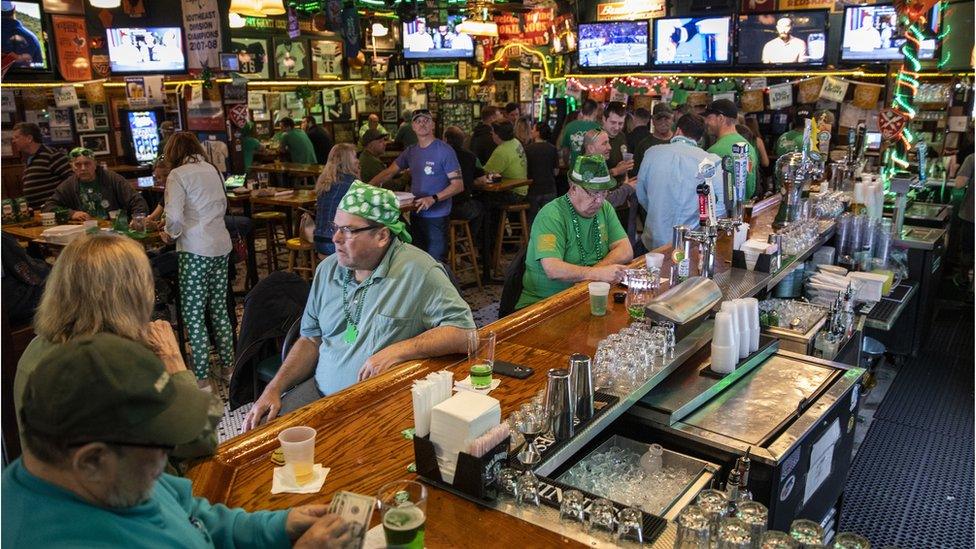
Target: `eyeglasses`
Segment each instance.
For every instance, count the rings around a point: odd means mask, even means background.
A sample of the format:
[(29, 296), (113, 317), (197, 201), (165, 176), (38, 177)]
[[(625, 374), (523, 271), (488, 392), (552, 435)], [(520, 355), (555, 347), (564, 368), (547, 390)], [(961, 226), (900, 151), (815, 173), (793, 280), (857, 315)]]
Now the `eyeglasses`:
[(368, 225), (363, 227), (339, 226), (333, 222), (328, 225), (333, 235), (342, 233), (344, 237), (348, 238), (358, 233), (370, 230), (381, 228), (383, 226), (373, 225)]
[(577, 187), (585, 192), (588, 197), (593, 200), (605, 200), (609, 192), (608, 190), (600, 191), (591, 191), (581, 186), (577, 185)]
[(69, 158), (74, 159), (80, 156), (85, 156), (91, 158), (94, 156), (93, 151), (87, 148), (83, 147), (76, 147), (68, 153)]

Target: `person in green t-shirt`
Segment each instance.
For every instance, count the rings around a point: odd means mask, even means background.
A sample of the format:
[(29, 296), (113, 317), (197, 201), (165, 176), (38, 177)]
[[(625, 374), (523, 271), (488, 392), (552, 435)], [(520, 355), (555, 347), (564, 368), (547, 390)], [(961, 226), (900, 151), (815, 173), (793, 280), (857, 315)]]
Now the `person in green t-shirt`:
[(579, 156), (569, 174), (570, 188), (568, 193), (546, 204), (538, 213), (533, 223), (525, 261), (522, 293), (516, 305), (519, 309), (540, 301), (570, 287), (576, 282), (591, 281), (617, 282), (621, 280), (627, 264), (633, 259), (633, 250), (625, 232), (612, 206), (605, 199), (607, 192), (615, 186), (602, 156), (597, 155)]
[(594, 129), (601, 129), (599, 105), (595, 101), (588, 99), (582, 104), (578, 119), (567, 124), (563, 130), (563, 135), (559, 144), (560, 150), (560, 156), (565, 166), (570, 167), (574, 166), (577, 157), (582, 154), (583, 138), (587, 131)]
[(247, 175), (253, 162), (254, 154), (263, 148), (262, 144), (254, 135), (255, 126), (253, 122), (247, 122), (241, 131), (241, 139), (240, 137), (243, 159), (243, 173)]
[(287, 117), (280, 121), (282, 132), (280, 149), (284, 155), (286, 153), (289, 162), (301, 164), (317, 164), (317, 159), (313, 145), (307, 134), (303, 131), (296, 128), (294, 120)]
[(732, 155), (732, 145), (742, 142), (746, 143), (749, 157), (749, 164), (746, 188), (745, 200), (751, 200), (756, 190), (757, 173), (759, 165), (758, 154), (755, 148), (748, 145), (748, 140), (738, 133), (736, 129), (738, 110), (734, 102), (726, 99), (720, 99), (710, 103), (706, 108), (704, 115), (708, 132), (718, 140), (707, 149), (707, 152), (715, 154), (724, 159), (724, 158)]
[(777, 158), (789, 152), (797, 152), (802, 151), (803, 145), (803, 136), (806, 118), (810, 118), (811, 114), (807, 109), (799, 109), (794, 116), (793, 122), (791, 129), (779, 136), (775, 144), (774, 153)]
[[(524, 149), (520, 141), (515, 137), (513, 124), (506, 120), (492, 124), (492, 133), (496, 147), (483, 167), (486, 174), (498, 174), (504, 179), (527, 179), (527, 162)], [(514, 187), (510, 192), (521, 198), (527, 196), (528, 186)]]

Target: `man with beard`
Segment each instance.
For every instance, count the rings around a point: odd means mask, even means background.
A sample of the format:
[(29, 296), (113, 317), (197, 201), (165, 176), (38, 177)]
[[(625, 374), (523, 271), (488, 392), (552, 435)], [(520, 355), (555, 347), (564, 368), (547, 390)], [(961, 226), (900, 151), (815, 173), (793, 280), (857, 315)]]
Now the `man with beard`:
[(765, 44), (762, 54), (762, 62), (766, 64), (787, 63), (795, 63), (807, 61), (807, 49), (805, 41), (792, 35), (793, 21), (788, 17), (783, 17), (777, 20), (776, 29), (778, 36)]

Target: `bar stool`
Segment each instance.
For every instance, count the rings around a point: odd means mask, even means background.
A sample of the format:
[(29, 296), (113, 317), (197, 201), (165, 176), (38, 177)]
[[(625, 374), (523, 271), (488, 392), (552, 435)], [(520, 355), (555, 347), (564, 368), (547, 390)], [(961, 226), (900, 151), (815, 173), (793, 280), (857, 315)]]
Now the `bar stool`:
[(300, 274), (304, 280), (311, 280), (314, 275), (315, 268), (317, 263), (315, 250), (313, 245), (300, 238), (299, 237), (287, 239), (285, 246), (288, 251), (288, 266), (286, 271), (292, 273)]
[[(502, 206), (492, 261), (492, 269), (496, 274), (501, 272), (501, 260), (503, 245), (508, 244), (514, 244), (521, 248), (527, 246), (529, 234), (529, 225), (527, 220), (528, 202)], [(516, 214), (516, 220), (509, 219), (510, 214)]]
[[(471, 233), (469, 224), (467, 220), (451, 220), (449, 227), (449, 239), (448, 264), (455, 275), (460, 279), (462, 272), (473, 271), (479, 290), (483, 289), (477, 257), (477, 250)], [(462, 261), (466, 261), (468, 265), (462, 268)]]
[[(252, 214), (252, 218), (255, 222), (255, 238), (257, 238), (257, 232), (262, 229), (265, 231), (266, 245), (265, 251), (267, 260), (268, 273), (278, 270), (278, 257), (281, 246), (281, 242), (285, 239), (287, 234), (286, 227), (287, 217), (285, 213), (277, 211), (263, 211)], [(283, 235), (279, 240), (278, 229), (281, 229)]]

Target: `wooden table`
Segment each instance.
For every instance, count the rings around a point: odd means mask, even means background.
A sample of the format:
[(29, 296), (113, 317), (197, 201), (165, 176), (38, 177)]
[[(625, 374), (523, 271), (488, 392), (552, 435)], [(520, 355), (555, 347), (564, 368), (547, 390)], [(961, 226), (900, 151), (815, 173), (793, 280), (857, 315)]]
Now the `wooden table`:
[(497, 183), (475, 183), (475, 189), (487, 192), (501, 192), (511, 190), (516, 188), (530, 186), (534, 180), (528, 179), (506, 178), (508, 179), (502, 179)]
[(298, 177), (308, 177), (317, 178), (324, 169), (324, 165), (314, 164), (305, 164), (285, 162), (278, 163), (267, 163), (251, 164), (251, 172), (279, 173)]
[[(21, 241), (31, 242), (49, 247), (58, 250), (65, 245), (48, 242), (42, 238), (42, 234), (44, 230), (51, 228), (42, 226), (39, 221), (35, 224), (17, 225), (3, 225), (2, 231), (16, 238)], [(139, 239), (134, 239), (145, 247), (161, 244), (160, 231), (148, 231), (146, 237)], [(113, 222), (103, 220), (99, 220), (99, 228), (112, 228)]]

